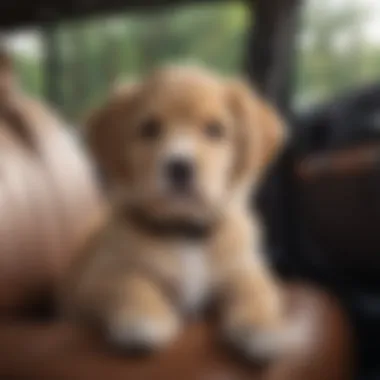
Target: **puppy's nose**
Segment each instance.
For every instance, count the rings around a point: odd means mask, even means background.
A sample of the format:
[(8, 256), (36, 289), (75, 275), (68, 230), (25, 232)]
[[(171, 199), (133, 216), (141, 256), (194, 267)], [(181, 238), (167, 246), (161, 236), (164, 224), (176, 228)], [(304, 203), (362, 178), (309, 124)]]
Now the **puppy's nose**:
[(170, 182), (174, 187), (182, 189), (188, 187), (191, 183), (193, 179), (194, 173), (194, 169), (192, 163), (185, 159), (176, 159), (168, 162), (166, 168), (167, 176)]

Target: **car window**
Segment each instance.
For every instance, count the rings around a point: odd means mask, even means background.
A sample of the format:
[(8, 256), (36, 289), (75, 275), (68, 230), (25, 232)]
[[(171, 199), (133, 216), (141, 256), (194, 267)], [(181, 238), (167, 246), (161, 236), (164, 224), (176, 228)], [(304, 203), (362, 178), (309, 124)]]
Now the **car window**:
[(105, 16), (58, 24), (45, 30), (30, 30), (14, 33), (8, 37), (8, 43), (15, 53), (18, 69), (21, 75), (23, 85), (32, 93), (51, 101), (69, 118), (75, 120), (81, 117), (86, 109), (102, 100), (112, 83), (119, 79), (139, 75), (160, 64), (167, 62), (199, 61), (226, 73), (235, 73), (241, 69), (244, 56), (245, 41), (250, 20), (248, 18), (249, 13), (244, 2), (228, 1), (230, 2), (215, 2), (159, 8), (137, 12), (121, 12), (117, 15)]
[(329, 100), (335, 96), (380, 80), (380, 2), (376, 0), (305, 0), (301, 11), (301, 22), (297, 44), (297, 63), (295, 69), (295, 75), (296, 79), (294, 104), (296, 108), (305, 108)]

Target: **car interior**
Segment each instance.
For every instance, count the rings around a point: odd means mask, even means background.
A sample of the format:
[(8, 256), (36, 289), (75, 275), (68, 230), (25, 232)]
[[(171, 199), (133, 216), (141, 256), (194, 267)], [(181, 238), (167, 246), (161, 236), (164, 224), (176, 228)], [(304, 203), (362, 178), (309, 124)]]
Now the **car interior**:
[[(379, 196), (380, 174), (380, 83), (374, 74), (362, 82), (354, 68), (350, 67), (341, 80), (330, 92), (317, 91), (315, 99), (305, 91), (296, 99), (301, 74), (308, 80), (306, 63), (300, 59), (299, 36), (310, 20), (304, 16), (310, 0), (244, 1), (247, 24), (240, 70), (285, 116), (290, 134), (288, 145), (269, 173), (256, 200), (267, 229), (267, 251), (274, 268), (289, 285), (289, 291), (301, 307), (315, 309), (313, 320), (318, 335), (299, 357), (268, 364), (265, 368), (243, 362), (216, 344), (213, 324), (209, 320), (190, 327), (175, 347), (150, 359), (126, 358), (111, 351), (97, 338), (59, 320), (54, 305), (54, 290), (63, 272), (68, 268), (85, 231), (92, 222), (104, 201), (101, 188), (79, 141), (71, 139), (64, 131), (78, 122), (66, 117), (68, 104), (74, 107), (84, 95), (80, 92), (67, 104), (55, 80), (65, 66), (60, 59), (59, 43), (52, 30), (67, 20), (78, 22), (89, 17), (105, 17), (116, 13), (153, 15), (162, 10), (215, 4), (221, 1), (160, 1), (78, 0), (74, 1), (40, 0), (30, 3), (19, 0), (3, 0), (0, 5), (0, 30), (5, 40), (22, 29), (33, 28), (41, 29), (46, 52), (40, 64), (46, 73), (44, 98), (70, 121), (56, 125), (47, 118), (36, 120), (25, 110), (20, 111), (23, 119), (34, 121), (19, 124), (0, 109), (0, 300), (0, 379), (259, 379), (288, 380), (305, 379), (344, 380), (349, 379), (370, 380), (380, 378), (378, 355), (380, 332), (380, 257), (377, 251), (380, 247), (380, 200)], [(333, 81), (343, 70), (344, 56), (326, 82)], [(331, 32), (325, 24), (322, 28), (322, 51)], [(343, 18), (343, 6), (334, 1), (339, 18), (333, 19), (333, 25)], [(321, 77), (315, 76), (312, 89), (319, 88)], [(365, 8), (371, 13), (370, 2), (356, 0)], [(320, 1), (317, 6), (328, 9), (328, 2)], [(374, 17), (380, 23), (380, 7)], [(318, 58), (312, 57), (311, 66)]]

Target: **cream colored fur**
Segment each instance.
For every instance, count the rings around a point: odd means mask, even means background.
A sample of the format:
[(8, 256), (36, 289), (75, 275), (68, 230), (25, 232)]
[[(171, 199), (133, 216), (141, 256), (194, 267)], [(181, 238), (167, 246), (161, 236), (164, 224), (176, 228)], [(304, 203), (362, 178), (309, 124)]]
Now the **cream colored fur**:
[[(110, 340), (129, 348), (142, 345), (152, 349), (164, 347), (176, 338), (189, 317), (200, 313), (209, 301), (217, 299), (222, 333), (232, 343), (252, 357), (269, 358), (282, 352), (290, 341), (288, 326), (285, 322), (281, 289), (265, 260), (262, 249), (261, 225), (254, 211), (248, 210), (249, 197), (283, 144), (285, 137), (285, 128), (277, 113), (242, 82), (219, 77), (200, 68), (186, 67), (169, 67), (157, 71), (140, 83), (119, 88), (102, 107), (94, 113), (87, 126), (87, 138), (97, 163), (107, 176), (111, 200), (117, 203), (116, 212), (111, 211), (108, 224), (89, 246), (81, 262), (73, 268), (64, 291), (64, 302), (67, 314), (78, 320), (96, 321)], [(136, 205), (146, 214), (159, 220), (179, 217), (198, 222), (206, 222), (213, 226), (211, 235), (204, 240), (192, 241), (187, 238), (155, 236), (133, 224), (128, 218), (128, 210)], [(179, 200), (167, 192), (167, 184), (162, 176), (162, 163), (175, 154), (184, 154), (196, 163), (195, 196)], [(160, 135), (148, 141), (140, 135), (149, 118), (157, 118), (151, 123), (161, 126)], [(209, 137), (212, 123), (219, 125), (221, 137)]]

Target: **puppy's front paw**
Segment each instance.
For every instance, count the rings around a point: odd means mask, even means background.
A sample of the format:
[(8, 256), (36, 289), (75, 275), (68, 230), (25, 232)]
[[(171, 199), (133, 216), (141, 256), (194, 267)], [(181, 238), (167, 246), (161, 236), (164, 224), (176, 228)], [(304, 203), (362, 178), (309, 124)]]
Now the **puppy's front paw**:
[(151, 352), (162, 348), (169, 344), (176, 336), (179, 331), (179, 321), (175, 320), (161, 320), (146, 316), (138, 317), (137, 316), (124, 319), (121, 319), (110, 322), (107, 328), (107, 337), (111, 344), (128, 351), (137, 352)]
[(298, 318), (291, 320), (286, 319), (277, 324), (263, 326), (256, 323), (243, 323), (230, 325), (224, 330), (225, 336), (230, 344), (245, 356), (250, 359), (264, 363), (286, 355), (291, 355), (301, 350), (306, 346), (311, 334), (311, 328), (307, 320), (302, 320)]
[(267, 329), (269, 330), (259, 329), (254, 325), (244, 325), (240, 326), (237, 326), (226, 331), (225, 336), (230, 344), (241, 353), (249, 359), (261, 362), (267, 362), (277, 358), (283, 354), (287, 347), (284, 347), (283, 336), (282, 332), (275, 329)]

